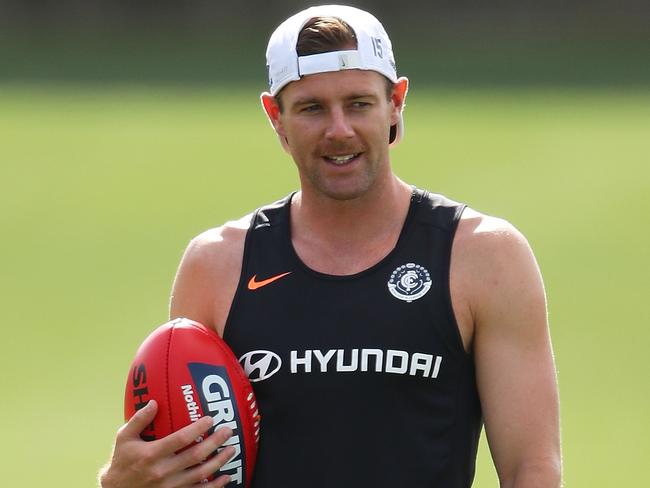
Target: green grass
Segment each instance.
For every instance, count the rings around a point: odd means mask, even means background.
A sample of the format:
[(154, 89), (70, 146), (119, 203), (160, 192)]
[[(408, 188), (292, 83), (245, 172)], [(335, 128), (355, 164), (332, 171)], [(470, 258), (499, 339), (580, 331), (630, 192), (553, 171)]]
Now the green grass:
[[(0, 87), (0, 215), (2, 270), (0, 281), (5, 335), (0, 347), (1, 387), (0, 428), (3, 434), (1, 479), (6, 486), (22, 486), (36, 469), (51, 487), (92, 487), (96, 469), (107, 459), (115, 429), (121, 424), (123, 384), (131, 356), (148, 331), (165, 320), (169, 287), (185, 244), (195, 234), (283, 195), (298, 185), (292, 163), (282, 152), (259, 107), (255, 88), (220, 89), (6, 84)], [(648, 306), (650, 233), (647, 226), (650, 197), (650, 92), (613, 90), (420, 90), (413, 88), (406, 112), (406, 141), (392, 153), (394, 168), (405, 180), (461, 200), (482, 211), (508, 218), (530, 238), (545, 275), (560, 384), (566, 485), (581, 487), (646, 486), (650, 480), (644, 460), (648, 452), (650, 398), (647, 387)], [(476, 487), (497, 486), (488, 451), (482, 445)]]

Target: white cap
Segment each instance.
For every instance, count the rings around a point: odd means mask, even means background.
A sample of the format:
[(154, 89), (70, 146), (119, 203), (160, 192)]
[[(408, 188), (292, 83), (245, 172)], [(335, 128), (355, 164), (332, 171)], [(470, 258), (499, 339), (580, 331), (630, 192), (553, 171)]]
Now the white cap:
[[(279, 25), (270, 38), (266, 53), (270, 90), (271, 95), (275, 95), (288, 83), (298, 80), (305, 75), (351, 69), (371, 70), (381, 73), (394, 83), (398, 81), (391, 42), (384, 28), (377, 18), (367, 12), (354, 7), (337, 5), (322, 5), (308, 8), (292, 16)], [(296, 49), (299, 34), (308, 21), (315, 17), (335, 17), (345, 22), (354, 30), (357, 41), (357, 49), (337, 51), (305, 56), (298, 56)], [(403, 120), (401, 115), (392, 144), (396, 144), (403, 134)]]

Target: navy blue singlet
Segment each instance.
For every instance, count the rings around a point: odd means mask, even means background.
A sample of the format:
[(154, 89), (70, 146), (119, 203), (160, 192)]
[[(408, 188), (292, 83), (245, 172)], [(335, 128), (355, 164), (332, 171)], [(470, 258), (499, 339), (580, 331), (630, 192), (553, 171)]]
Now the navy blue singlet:
[(292, 245), (290, 231), (290, 196), (256, 211), (246, 238), (241, 276), (223, 335), (241, 362), (253, 383), (262, 417), (260, 449), (253, 488), (371, 488), (464, 488), (472, 485), (481, 418), (472, 356), (465, 352), (452, 309), (449, 285), (450, 254), (454, 234), (464, 206), (434, 194), (414, 189), (406, 220), (395, 248), (377, 264), (355, 275), (333, 276), (311, 270), (299, 259)]

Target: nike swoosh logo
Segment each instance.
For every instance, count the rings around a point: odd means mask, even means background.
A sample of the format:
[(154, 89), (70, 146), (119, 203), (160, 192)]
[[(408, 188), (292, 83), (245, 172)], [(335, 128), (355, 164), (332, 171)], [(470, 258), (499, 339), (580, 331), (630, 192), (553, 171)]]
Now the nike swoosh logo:
[(252, 291), (265, 286), (286, 276), (292, 272), (285, 272), (260, 281), (256, 281), (256, 274), (251, 278), (248, 283), (248, 289)]

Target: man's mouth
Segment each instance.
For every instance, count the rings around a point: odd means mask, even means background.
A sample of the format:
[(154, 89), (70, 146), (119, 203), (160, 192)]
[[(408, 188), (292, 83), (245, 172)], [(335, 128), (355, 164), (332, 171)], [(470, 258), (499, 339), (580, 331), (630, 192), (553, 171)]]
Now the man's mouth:
[(327, 161), (339, 166), (343, 165), (348, 164), (357, 158), (362, 153), (351, 153), (353, 154), (339, 155), (329, 155), (323, 156)]

